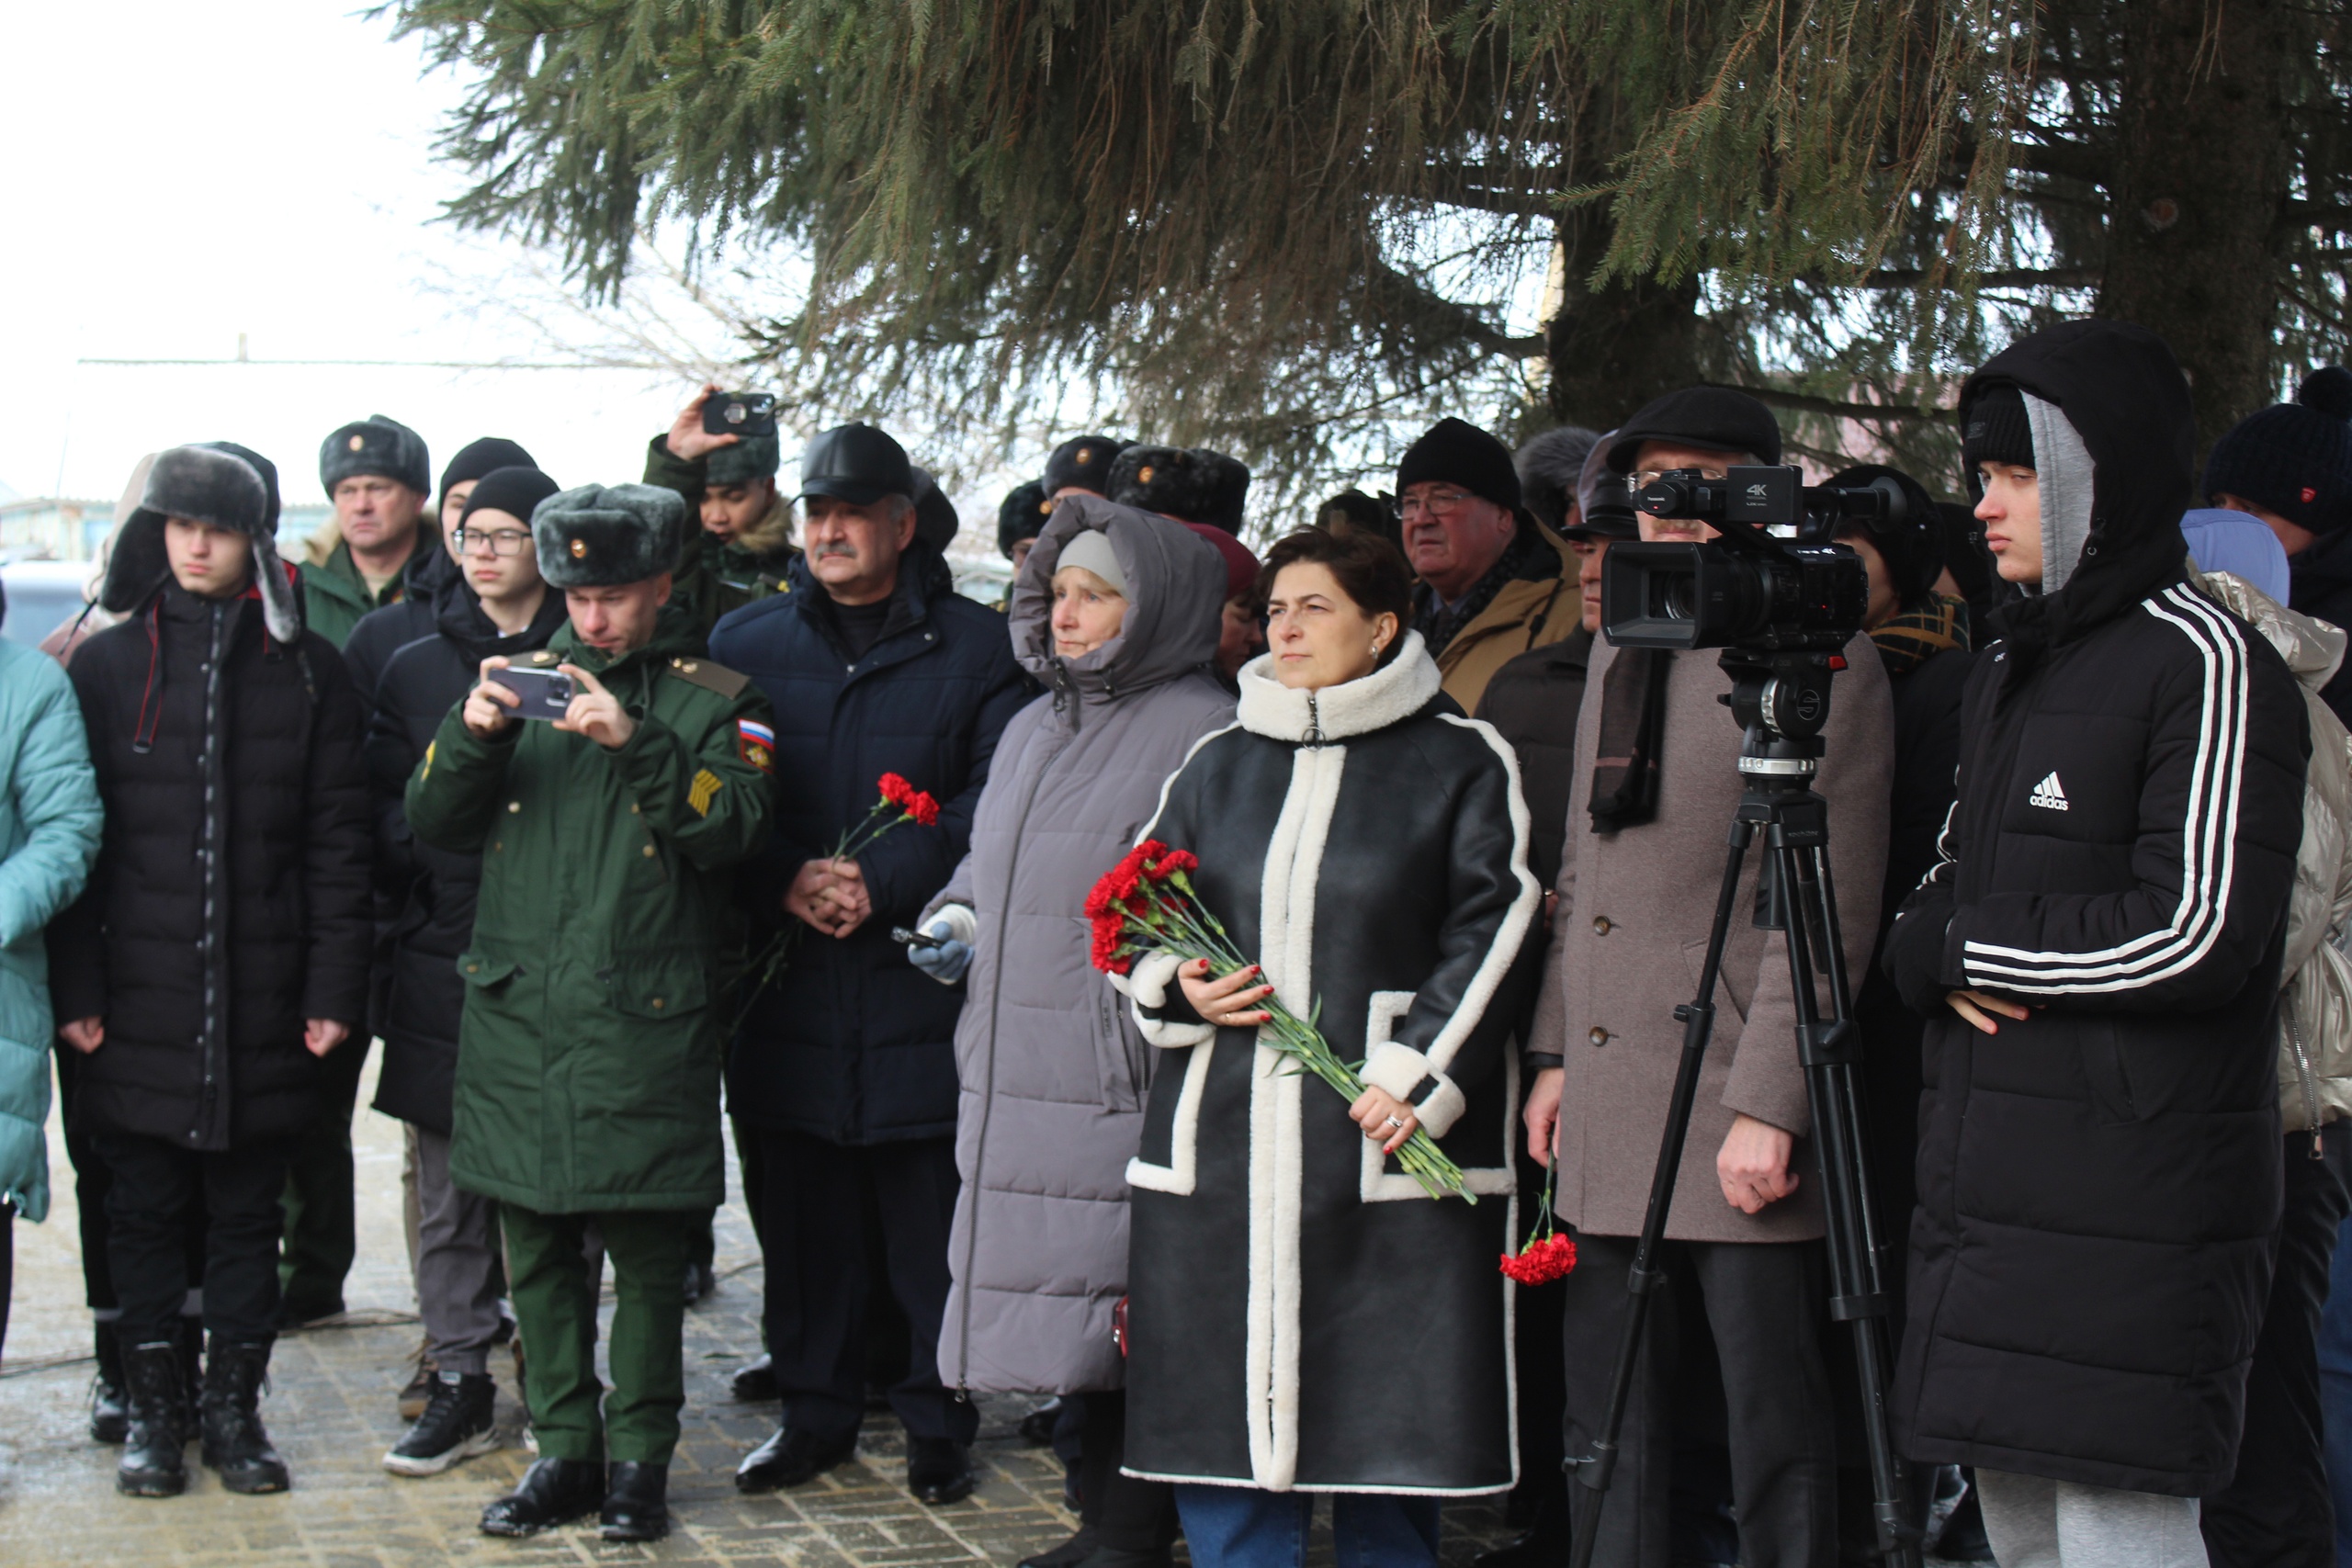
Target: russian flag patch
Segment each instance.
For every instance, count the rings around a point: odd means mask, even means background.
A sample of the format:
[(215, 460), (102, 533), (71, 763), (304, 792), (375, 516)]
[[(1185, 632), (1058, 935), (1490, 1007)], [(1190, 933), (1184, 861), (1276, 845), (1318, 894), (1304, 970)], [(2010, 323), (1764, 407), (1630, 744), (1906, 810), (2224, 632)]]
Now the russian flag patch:
[(775, 738), (774, 731), (769, 726), (749, 718), (739, 718), (738, 723), (738, 740), (739, 753), (744, 761), (763, 773), (773, 773)]

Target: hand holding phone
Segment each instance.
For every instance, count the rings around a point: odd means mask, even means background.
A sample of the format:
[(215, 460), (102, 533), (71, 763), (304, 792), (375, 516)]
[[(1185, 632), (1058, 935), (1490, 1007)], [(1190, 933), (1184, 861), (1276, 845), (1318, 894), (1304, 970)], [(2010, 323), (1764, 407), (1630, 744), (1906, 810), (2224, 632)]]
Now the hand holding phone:
[(716, 435), (730, 434), (744, 437), (775, 436), (778, 429), (775, 412), (777, 398), (772, 393), (713, 391), (703, 401), (703, 428), (706, 434)]

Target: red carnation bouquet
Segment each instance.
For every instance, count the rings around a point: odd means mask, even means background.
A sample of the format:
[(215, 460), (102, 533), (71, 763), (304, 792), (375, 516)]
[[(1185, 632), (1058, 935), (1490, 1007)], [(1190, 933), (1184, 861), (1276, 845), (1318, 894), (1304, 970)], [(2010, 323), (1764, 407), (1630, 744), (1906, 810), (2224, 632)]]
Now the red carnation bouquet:
[(1554, 1196), (1557, 1160), (1555, 1156), (1547, 1168), (1540, 1224), (1519, 1253), (1501, 1256), (1499, 1267), (1505, 1275), (1521, 1285), (1539, 1286), (1566, 1276), (1577, 1266), (1577, 1250), (1574, 1238), (1555, 1230)]
[[(1188, 876), (1200, 864), (1193, 853), (1149, 839), (1137, 845), (1098, 882), (1084, 903), (1092, 927), (1091, 962), (1105, 974), (1128, 975), (1137, 955), (1158, 949), (1187, 961), (1206, 959), (1212, 976), (1222, 977), (1248, 966), (1219, 921), (1203, 905)], [(1315, 1018), (1300, 1020), (1271, 994), (1256, 1006), (1271, 1013), (1271, 1021), (1260, 1027), (1259, 1041), (1291, 1057), (1298, 1069), (1313, 1073), (1351, 1104), (1367, 1088), (1351, 1065), (1342, 1061), (1318, 1030), (1319, 1004)], [(1432, 1198), (1454, 1195), (1475, 1204), (1458, 1168), (1419, 1126), (1396, 1153), (1399, 1163)]]
[[(863, 819), (840, 835), (829, 859), (835, 862), (854, 858), (902, 824), (910, 821), (927, 827), (936, 824), (941, 807), (933, 795), (916, 789), (902, 775), (886, 772), (878, 781), (878, 798)], [(749, 965), (758, 976), (745, 992), (734, 1025), (740, 1026), (753, 1003), (785, 964), (805, 927), (802, 921), (792, 919), (784, 926)]]

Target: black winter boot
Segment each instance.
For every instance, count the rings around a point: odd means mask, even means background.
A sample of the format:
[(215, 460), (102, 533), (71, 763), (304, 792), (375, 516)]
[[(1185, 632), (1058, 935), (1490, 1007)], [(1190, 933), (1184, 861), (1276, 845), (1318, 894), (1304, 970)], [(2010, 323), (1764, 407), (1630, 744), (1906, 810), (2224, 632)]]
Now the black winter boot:
[(180, 1495), (186, 1488), (184, 1450), (189, 1424), (176, 1347), (169, 1340), (128, 1347), (124, 1349), (124, 1371), (129, 1392), (128, 1430), (117, 1476), (118, 1491), (131, 1496), (164, 1497)]
[(90, 1436), (95, 1442), (119, 1446), (126, 1440), (130, 1422), (122, 1348), (113, 1323), (107, 1322), (94, 1323), (96, 1371), (91, 1390)]
[(270, 1339), (233, 1344), (215, 1336), (210, 1343), (199, 1410), (202, 1462), (219, 1472), (223, 1486), (232, 1492), (253, 1495), (284, 1492), (290, 1486), (289, 1471), (272, 1446), (257, 1408), (271, 1351)]
[(525, 1537), (576, 1520), (600, 1509), (605, 1495), (605, 1465), (600, 1461), (574, 1461), (544, 1457), (531, 1465), (514, 1492), (492, 1501), (483, 1511), (479, 1527), (482, 1533), (504, 1537)]
[(200, 1408), (204, 1384), (204, 1330), (200, 1317), (184, 1314), (175, 1322), (175, 1339), (177, 1346), (187, 1404), (191, 1412)]
[(666, 1464), (645, 1461), (613, 1461), (608, 1468), (607, 1492), (600, 1510), (601, 1538), (610, 1541), (657, 1541), (668, 1533), (670, 1522), (666, 1506)]

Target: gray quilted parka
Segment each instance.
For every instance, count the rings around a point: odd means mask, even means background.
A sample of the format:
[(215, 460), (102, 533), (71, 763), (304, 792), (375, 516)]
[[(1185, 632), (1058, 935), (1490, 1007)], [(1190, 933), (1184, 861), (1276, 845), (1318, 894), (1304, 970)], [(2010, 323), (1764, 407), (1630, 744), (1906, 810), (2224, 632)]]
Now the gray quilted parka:
[[(956, 1151), (962, 1181), (948, 1252), (954, 1278), (938, 1358), (944, 1382), (968, 1391), (1065, 1393), (1120, 1387), (1122, 1363), (1112, 1336), (1113, 1311), (1127, 1287), (1127, 1162), (1136, 1151), (1153, 1055), (1113, 990), (1091, 967), (1083, 899), (1097, 878), (1118, 861), (1156, 810), (1163, 785), (1201, 738), (1231, 723), (1235, 703), (1206, 668), (1217, 646), (1227, 576), (1218, 552), (1179, 524), (1080, 494), (1059, 505), (1024, 565), (1012, 594), (1010, 628), (1017, 656), (1049, 689), (1007, 725), (978, 807), (969, 852), (923, 919), (962, 905), (975, 947), (955, 1043), (960, 1087)], [(1131, 590), (1122, 634), (1075, 661), (1055, 658), (1050, 645), (1051, 575), (1067, 542), (1081, 529), (1106, 532)]]

